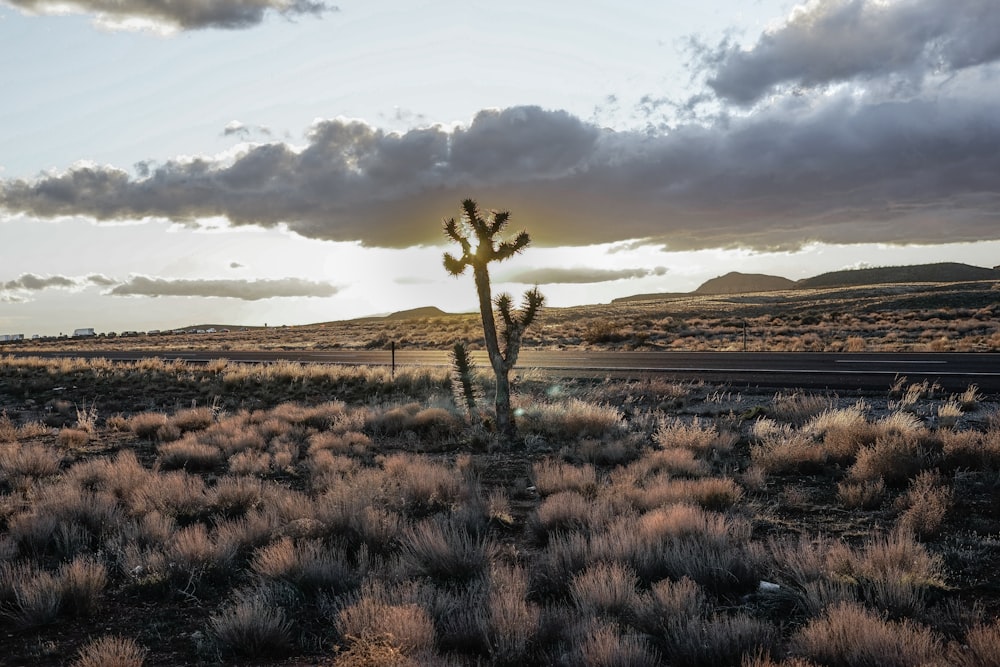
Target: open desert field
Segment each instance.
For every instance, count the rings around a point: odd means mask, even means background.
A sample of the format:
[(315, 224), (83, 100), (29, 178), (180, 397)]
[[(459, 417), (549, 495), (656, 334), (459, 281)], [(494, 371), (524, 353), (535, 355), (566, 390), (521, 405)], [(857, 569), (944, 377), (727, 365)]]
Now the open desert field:
[[(843, 395), (797, 392), (752, 396), (730, 386), (646, 378), (562, 381), (523, 371), (514, 381), (518, 442), (501, 446), (489, 420), (491, 375), (475, 375), (479, 407), (471, 416), (457, 407), (446, 368), (404, 368), (393, 377), (386, 368), (147, 361), (128, 363), (0, 357), (0, 623), (5, 665), (747, 665), (994, 665), (1000, 652), (1000, 422), (997, 399), (973, 388), (947, 396), (934, 386), (900, 383), (883, 391)], [(972, 309), (948, 321), (978, 321)]]
[[(1000, 351), (1000, 281), (986, 280), (967, 282), (888, 284), (719, 295), (687, 294), (647, 300), (627, 300), (578, 307), (542, 309), (535, 324), (524, 334), (524, 349), (729, 351), (752, 351)], [(447, 349), (460, 341), (475, 349), (482, 346), (482, 327), (478, 313), (450, 314), (431, 308), (420, 308), (391, 315), (300, 326), (245, 327), (222, 323), (195, 323), (171, 332), (127, 337), (107, 336), (0, 342), (0, 351), (163, 349), (300, 351), (342, 349), (387, 349), (393, 342), (400, 348)]]

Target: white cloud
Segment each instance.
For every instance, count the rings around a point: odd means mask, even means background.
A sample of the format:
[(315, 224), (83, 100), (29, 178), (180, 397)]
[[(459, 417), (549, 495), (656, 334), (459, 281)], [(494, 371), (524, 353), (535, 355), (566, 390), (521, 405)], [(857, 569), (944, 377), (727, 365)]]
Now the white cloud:
[(892, 77), (917, 83), (929, 74), (948, 73), (1000, 60), (1000, 11), (995, 0), (900, 0), (892, 2), (877, 0), (814, 0), (795, 9), (785, 23), (760, 35), (749, 49), (727, 39), (716, 48), (701, 48), (702, 66), (708, 71), (708, 85), (723, 99), (740, 104), (754, 103), (781, 85), (808, 87)]
[(310, 281), (294, 278), (263, 280), (199, 279), (170, 279), (142, 276), (133, 276), (126, 282), (116, 286), (108, 293), (115, 296), (145, 296), (149, 297), (170, 296), (230, 298), (251, 301), (265, 299), (291, 297), (331, 297), (339, 291), (338, 287), (327, 283)]

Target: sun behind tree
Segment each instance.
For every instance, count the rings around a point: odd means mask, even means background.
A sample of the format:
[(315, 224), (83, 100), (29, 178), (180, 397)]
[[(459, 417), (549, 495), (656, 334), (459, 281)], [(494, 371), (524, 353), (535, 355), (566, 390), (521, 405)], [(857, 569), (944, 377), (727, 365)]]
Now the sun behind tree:
[[(454, 276), (462, 275), (468, 267), (472, 267), (484, 330), (485, 344), (496, 379), (495, 405), (497, 429), (506, 443), (511, 444), (516, 438), (516, 429), (510, 399), (510, 387), (509, 374), (516, 362), (525, 330), (534, 320), (545, 299), (536, 287), (526, 292), (521, 310), (514, 310), (510, 294), (502, 293), (493, 301), (488, 268), (489, 263), (503, 261), (520, 252), (531, 243), (527, 232), (522, 230), (509, 240), (501, 240), (510, 217), (509, 211), (490, 211), (484, 216), (473, 199), (467, 199), (462, 202), (462, 214), (459, 220), (451, 218), (444, 220), (444, 232), (452, 240), (459, 244), (462, 252), (457, 258), (446, 251), (443, 258), (445, 269)], [(502, 320), (503, 328), (498, 332), (494, 312), (494, 304)]]

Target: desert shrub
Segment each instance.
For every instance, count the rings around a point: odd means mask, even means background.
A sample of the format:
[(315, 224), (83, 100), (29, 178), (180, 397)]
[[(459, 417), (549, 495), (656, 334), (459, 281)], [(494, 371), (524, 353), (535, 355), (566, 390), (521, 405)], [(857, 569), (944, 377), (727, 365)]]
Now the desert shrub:
[(385, 483), (389, 496), (397, 506), (395, 508), (414, 516), (422, 516), (450, 506), (458, 498), (462, 488), (461, 477), (446, 465), (436, 463), (421, 456), (401, 453), (388, 456), (379, 459), (385, 472)]
[(489, 612), (487, 627), (487, 640), (489, 644), (489, 654), (496, 664), (513, 664), (524, 663), (540, 621), (541, 612), (537, 605), (527, 600), (529, 577), (524, 568), (496, 563), (492, 566), (490, 575)]
[(236, 476), (226, 476), (219, 479), (209, 493), (208, 501), (215, 511), (226, 516), (235, 516), (244, 514), (260, 506), (265, 496), (265, 488), (263, 483), (258, 479), (250, 477)]
[(227, 462), (228, 469), (231, 474), (244, 476), (255, 475), (263, 476), (269, 473), (271, 469), (273, 461), (272, 455), (265, 452), (246, 450), (235, 454), (230, 457)]
[(363, 433), (356, 431), (337, 432), (326, 431), (310, 435), (308, 442), (308, 453), (312, 454), (321, 450), (327, 450), (334, 454), (343, 455), (359, 455), (364, 454), (371, 444), (371, 439)]
[(573, 578), (569, 587), (572, 600), (577, 610), (585, 616), (609, 616), (616, 619), (624, 620), (635, 616), (639, 601), (639, 596), (637, 591), (638, 581), (634, 572), (617, 562), (598, 562), (588, 567)]
[(695, 458), (695, 452), (690, 449), (678, 447), (674, 447), (666, 449), (650, 451), (632, 465), (638, 476), (645, 477), (662, 472), (675, 476), (697, 478), (709, 474), (709, 467), (707, 461)]
[(955, 398), (964, 412), (970, 412), (976, 410), (983, 398), (978, 386), (973, 384)]
[(824, 412), (832, 409), (834, 404), (831, 398), (823, 396), (794, 392), (790, 394), (776, 393), (772, 399), (769, 412), (775, 419), (797, 426), (801, 426), (811, 419)]
[(970, 667), (1000, 667), (1000, 620), (996, 620), (991, 624), (979, 624), (968, 630), (965, 639), (966, 650), (958, 657), (958, 663)]
[[(250, 553), (255, 548), (265, 545), (270, 541), (275, 530), (275, 518), (271, 514), (259, 511), (254, 511), (240, 517), (216, 522), (214, 533), (215, 542), (222, 553), (232, 554), (234, 559), (242, 558)], [(168, 540), (164, 539), (163, 544)]]
[(57, 440), (62, 447), (69, 448), (79, 448), (84, 446), (91, 440), (91, 433), (83, 429), (66, 427), (59, 430)]
[(216, 469), (223, 461), (223, 455), (218, 447), (199, 443), (191, 437), (161, 445), (157, 448), (159, 456), (158, 461), (161, 469), (167, 470), (184, 469), (192, 471), (210, 471)]
[(851, 461), (861, 447), (874, 442), (876, 429), (868, 420), (865, 413), (866, 407), (862, 402), (848, 408), (828, 410), (812, 418), (803, 426), (802, 431), (821, 441), (829, 460), (841, 463)]
[(575, 575), (584, 569), (591, 560), (591, 550), (587, 537), (576, 533), (552, 535), (544, 550), (535, 559), (530, 575), (530, 588), (535, 599), (566, 596), (569, 591), (569, 584)]
[(995, 470), (1000, 469), (1000, 426), (994, 426), (984, 432), (974, 431), (944, 431), (940, 433), (943, 456), (943, 462), (948, 469), (952, 470), (962, 468)]
[(8, 414), (6, 410), (0, 411), (0, 443), (16, 442), (18, 439), (18, 430), (17, 426)]
[(139, 491), (149, 483), (152, 475), (138, 460), (134, 451), (130, 449), (120, 451), (113, 459), (102, 458), (85, 460), (75, 464), (67, 473), (67, 481), (78, 486), (83, 490), (94, 491), (104, 491), (132, 508)]
[(619, 437), (607, 439), (584, 438), (573, 445), (563, 449), (563, 454), (567, 459), (580, 460), (597, 465), (610, 466), (621, 465), (635, 459), (638, 455), (640, 445), (635, 438), (627, 438)]
[(153, 441), (157, 436), (158, 430), (167, 423), (167, 419), (166, 415), (160, 413), (144, 412), (132, 416), (128, 421), (128, 428), (138, 437)]
[(541, 436), (553, 441), (572, 441), (584, 438), (599, 438), (620, 435), (625, 431), (624, 419), (620, 410), (613, 406), (591, 403), (574, 398), (561, 403), (540, 403), (527, 406), (519, 419), (519, 430), (525, 435)]
[(76, 660), (72, 663), (72, 667), (142, 667), (147, 651), (132, 639), (112, 635), (108, 635), (90, 641), (79, 650)]
[(602, 622), (594, 622), (580, 627), (573, 643), (577, 648), (573, 657), (573, 662), (584, 667), (613, 667), (625, 665), (632, 667), (654, 667), (662, 664), (661, 658), (642, 637), (632, 632), (622, 632), (613, 624)]
[(926, 429), (919, 418), (911, 412), (899, 410), (895, 410), (879, 419), (874, 425), (876, 436), (901, 436), (913, 439), (917, 439), (926, 434)]
[(719, 510), (730, 507), (742, 497), (743, 491), (731, 478), (673, 479), (667, 475), (658, 475), (644, 482), (639, 487), (622, 489), (622, 497), (628, 499), (633, 506), (641, 510), (646, 510), (681, 503), (692, 503), (707, 509)]
[(352, 650), (357, 642), (370, 642), (377, 638), (406, 656), (420, 656), (433, 654), (436, 636), (434, 624), (428, 612), (413, 602), (393, 601), (389, 593), (377, 586), (367, 586), (337, 614), (336, 625), (341, 635), (348, 639), (348, 650)]
[(102, 594), (108, 582), (108, 573), (104, 564), (93, 559), (78, 557), (71, 562), (62, 565), (57, 573), (57, 579), (61, 587), (61, 608), (65, 611), (77, 615), (90, 615), (98, 608)]
[(215, 419), (215, 411), (210, 407), (204, 406), (190, 408), (178, 411), (167, 420), (167, 422), (182, 432), (199, 431), (206, 429), (214, 423)]
[(119, 413), (111, 416), (106, 419), (105, 424), (109, 429), (115, 432), (122, 432), (129, 430), (128, 419), (123, 415)]
[(837, 484), (837, 497), (840, 503), (847, 509), (859, 509), (870, 510), (877, 509), (883, 502), (885, 495), (885, 484), (880, 476), (878, 479), (858, 482), (845, 481)]
[(606, 514), (593, 501), (589, 501), (575, 491), (562, 491), (546, 497), (528, 522), (528, 530), (537, 542), (544, 544), (551, 533), (559, 531), (578, 531), (587, 532), (589, 528), (598, 526), (606, 520)]
[(695, 417), (690, 423), (679, 419), (662, 420), (653, 438), (662, 449), (682, 448), (705, 454), (712, 451), (729, 451), (737, 438), (731, 433), (720, 433), (715, 423)]
[(273, 595), (266, 589), (238, 593), (234, 600), (217, 613), (210, 616), (210, 630), (223, 652), (251, 657), (280, 654), (290, 649), (292, 625), (287, 619), (284, 609), (277, 605)]
[(45, 445), (35, 444), (20, 444), (14, 443), (0, 448), (0, 479), (21, 476), (35, 478), (49, 477), (58, 473), (63, 460), (63, 454), (56, 449)]
[(663, 635), (669, 632), (674, 632), (693, 618), (702, 618), (710, 608), (703, 590), (688, 577), (683, 577), (678, 580), (665, 579), (653, 583), (648, 591), (642, 594), (631, 623), (638, 629), (650, 635)]
[(196, 523), (178, 530), (167, 543), (166, 553), (179, 575), (199, 579), (204, 575), (225, 575), (235, 555), (233, 545), (219, 540), (209, 532), (204, 524)]
[(824, 468), (828, 460), (826, 449), (816, 442), (806, 433), (796, 431), (787, 434), (766, 436), (759, 444), (751, 446), (750, 452), (752, 463), (769, 474), (805, 474), (819, 472)]
[(933, 537), (939, 533), (952, 500), (951, 490), (944, 485), (938, 472), (924, 471), (912, 479), (906, 493), (898, 499), (898, 506), (904, 509), (897, 525), (904, 530), (910, 531), (919, 538)]
[(151, 476), (147, 484), (137, 491), (134, 511), (147, 511), (154, 509), (168, 516), (180, 519), (193, 519), (205, 514), (210, 508), (210, 499), (203, 480), (199, 476), (189, 474), (184, 471), (173, 471)]
[(822, 617), (813, 620), (792, 638), (792, 650), (799, 655), (833, 667), (916, 667), (934, 662), (941, 654), (941, 641), (927, 628), (916, 625), (910, 621), (896, 622), (887, 621), (856, 604), (842, 603), (830, 607)]
[(405, 530), (401, 538), (403, 565), (408, 572), (420, 576), (426, 576), (439, 581), (468, 581), (483, 574), (488, 568), (493, 547), (484, 537), (473, 536), (466, 530), (450, 521), (443, 520), (425, 520)]
[(677, 626), (671, 626), (657, 644), (671, 665), (682, 667), (713, 667), (719, 665), (738, 665), (745, 657), (769, 653), (778, 641), (778, 629), (766, 622), (741, 614), (731, 616), (717, 616), (710, 619), (692, 618)]
[(859, 593), (876, 607), (898, 616), (914, 615), (922, 611), (926, 603), (926, 594), (930, 589), (943, 587), (943, 563), (940, 557), (933, 555), (909, 533), (897, 530), (887, 535), (876, 536), (866, 543), (860, 552), (841, 545), (829, 549), (826, 557), (827, 565), (832, 573), (859, 587)]
[(260, 548), (255, 552), (251, 566), (255, 573), (265, 578), (289, 582), (304, 592), (311, 593), (323, 590), (338, 593), (346, 591), (353, 586), (353, 574), (345, 562), (345, 555), (324, 545), (321, 541), (312, 539), (294, 541), (287, 536), (275, 542)]
[(17, 626), (28, 628), (49, 624), (56, 620), (58, 616), (63, 603), (63, 586), (57, 577), (47, 572), (40, 572), (36, 571), (31, 578), (20, 582), (14, 589), (14, 602), (12, 610), (8, 613)]
[(940, 428), (954, 428), (957, 424), (958, 420), (962, 415), (964, 411), (961, 404), (956, 400), (952, 399), (939, 404), (936, 411), (938, 424)]
[(669, 578), (679, 579), (686, 576), (705, 588), (721, 596), (735, 595), (756, 584), (756, 566), (741, 545), (749, 538), (749, 525), (744, 522), (731, 522), (721, 515), (704, 511), (691, 505), (676, 505), (655, 510), (644, 515), (637, 522), (629, 517), (623, 517), (590, 540), (589, 558), (623, 562), (633, 568), (643, 583)]
[(11, 517), (8, 523), (8, 536), (23, 555), (30, 555), (37, 558), (54, 557), (61, 559), (71, 559), (81, 552), (94, 549), (107, 537), (114, 533), (124, 523), (124, 515), (118, 503), (109, 494), (87, 492), (68, 485), (60, 484), (44, 488), (35, 502), (33, 507)]
[(435, 438), (442, 438), (457, 435), (464, 427), (464, 420), (458, 415), (441, 407), (427, 407), (413, 415), (412, 428), (420, 436)]
[(855, 462), (848, 471), (849, 478), (855, 481), (874, 481), (881, 478), (887, 486), (894, 487), (901, 486), (928, 464), (928, 456), (921, 446), (918, 439), (901, 434), (886, 434), (877, 436), (874, 445), (864, 447), (858, 452)]
[(543, 495), (548, 495), (563, 491), (574, 491), (586, 497), (592, 497), (597, 489), (597, 476), (594, 467), (589, 464), (578, 466), (550, 459), (546, 459), (533, 465), (533, 475), (536, 489)]

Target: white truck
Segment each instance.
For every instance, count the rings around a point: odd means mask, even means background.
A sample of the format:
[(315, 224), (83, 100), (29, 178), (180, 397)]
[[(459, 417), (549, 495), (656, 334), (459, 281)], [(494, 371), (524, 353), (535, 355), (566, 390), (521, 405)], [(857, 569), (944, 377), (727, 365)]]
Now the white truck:
[(95, 328), (79, 328), (74, 330), (73, 337), (84, 337), (95, 336)]

